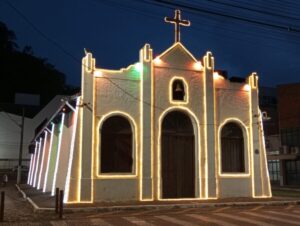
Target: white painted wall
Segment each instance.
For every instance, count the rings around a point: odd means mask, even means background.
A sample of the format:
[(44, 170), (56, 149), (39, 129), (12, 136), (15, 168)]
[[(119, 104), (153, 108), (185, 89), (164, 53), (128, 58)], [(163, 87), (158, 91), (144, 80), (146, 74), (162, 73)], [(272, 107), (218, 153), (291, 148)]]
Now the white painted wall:
[[(21, 116), (10, 114), (6, 112), (0, 111), (0, 159), (11, 159), (11, 161), (0, 161), (0, 168), (11, 168), (18, 165), (19, 152), (20, 144), (20, 134), (21, 128), (15, 124), (21, 124), (22, 118)], [(30, 156), (28, 152), (28, 146), (34, 137), (35, 129), (43, 120), (52, 116), (61, 104), (61, 99), (65, 96), (58, 95), (51, 100), (34, 118), (29, 118), (25, 117), (24, 124), (25, 125), (24, 129), (23, 152), (23, 159), (30, 160)], [(23, 164), (29, 166), (29, 161), (24, 161)]]

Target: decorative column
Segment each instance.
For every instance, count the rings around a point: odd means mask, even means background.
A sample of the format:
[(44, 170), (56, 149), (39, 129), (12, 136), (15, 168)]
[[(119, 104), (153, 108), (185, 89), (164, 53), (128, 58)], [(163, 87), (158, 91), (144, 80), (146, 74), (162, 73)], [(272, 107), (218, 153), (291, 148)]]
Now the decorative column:
[(80, 193), (80, 202), (93, 202), (93, 185), (92, 164), (93, 146), (92, 148), (93, 140), (93, 119), (94, 115), (93, 108), (94, 101), (93, 97), (94, 83), (94, 77), (93, 73), (95, 68), (95, 60), (92, 56), (92, 53), (86, 53), (86, 55), (83, 59), (82, 64), (82, 74), (81, 97), (81, 101), (80, 105), (81, 109), (81, 132), (80, 136), (81, 144), (81, 149), (79, 152), (79, 156), (81, 165), (79, 165), (80, 169), (79, 175)]
[(152, 60), (153, 62), (152, 50), (149, 44), (146, 44), (140, 51), (140, 63), (142, 66), (141, 74), (140, 93), (140, 124), (139, 128), (140, 134), (139, 175), (139, 184), (140, 200), (145, 201), (153, 200), (153, 140), (153, 103), (153, 72), (153, 67)]
[(214, 66), (214, 58), (211, 52), (207, 52), (203, 59), (204, 65), (204, 74), (203, 72), (204, 77), (203, 82), (204, 80), (204, 103), (205, 105), (203, 117), (204, 117), (203, 122), (204, 138), (205, 146), (204, 144), (205, 150), (201, 151), (203, 152), (205, 159), (205, 184), (206, 184), (205, 188), (204, 197), (207, 198), (216, 198), (217, 194), (216, 189), (216, 160), (215, 156), (217, 155), (215, 138), (216, 132), (215, 134), (216, 129), (215, 124), (215, 100), (214, 93), (215, 91), (213, 78)]
[(262, 168), (261, 159), (261, 154), (263, 151), (260, 144), (259, 130), (260, 120), (259, 122), (260, 115), (258, 101), (258, 77), (256, 73), (252, 73), (247, 79), (248, 84), (250, 88), (249, 91), (249, 117), (250, 139), (251, 155), (252, 165), (251, 163), (252, 171), (252, 193), (253, 197), (262, 196), (263, 194), (262, 183), (261, 166)]

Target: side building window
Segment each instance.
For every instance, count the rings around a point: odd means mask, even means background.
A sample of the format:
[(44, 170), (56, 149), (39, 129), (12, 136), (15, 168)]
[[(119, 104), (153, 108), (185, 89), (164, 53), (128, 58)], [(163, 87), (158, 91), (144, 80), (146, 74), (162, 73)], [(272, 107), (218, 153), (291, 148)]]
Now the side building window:
[(121, 116), (113, 116), (105, 120), (100, 130), (100, 134), (101, 138), (100, 147), (101, 152), (100, 157), (101, 169), (101, 173), (131, 173), (133, 168), (133, 139), (132, 130), (131, 126), (129, 122), (125, 117)]
[(177, 101), (185, 101), (186, 97), (185, 88), (183, 81), (179, 79), (175, 79), (173, 82), (172, 87), (172, 100)]
[(240, 126), (236, 123), (232, 122), (228, 123), (222, 128), (221, 133), (221, 159), (222, 173), (228, 173), (245, 172), (245, 164), (244, 147), (244, 143), (243, 132)]

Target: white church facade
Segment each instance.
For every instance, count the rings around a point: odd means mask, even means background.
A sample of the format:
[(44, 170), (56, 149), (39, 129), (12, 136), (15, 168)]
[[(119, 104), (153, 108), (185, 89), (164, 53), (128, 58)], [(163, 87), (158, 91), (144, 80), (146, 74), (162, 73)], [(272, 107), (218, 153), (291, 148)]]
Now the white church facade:
[(139, 62), (119, 70), (108, 70), (96, 67), (96, 62), (91, 53), (87, 53), (82, 62), (82, 84), (80, 96), (63, 101), (62, 105), (35, 139), (37, 148), (32, 156), (27, 183), (45, 192), (52, 192), (57, 187), (65, 190), (65, 203), (77, 203), (113, 201), (194, 200), (218, 199), (229, 197), (242, 197), (267, 198), (272, 196), (266, 160), (262, 123), (262, 116), (258, 104), (258, 75), (254, 72), (246, 78), (244, 82), (233, 82), (214, 71), (215, 60), (211, 52), (207, 52), (201, 60), (194, 57), (178, 39), (171, 47), (153, 59), (153, 51), (148, 43), (140, 51)]

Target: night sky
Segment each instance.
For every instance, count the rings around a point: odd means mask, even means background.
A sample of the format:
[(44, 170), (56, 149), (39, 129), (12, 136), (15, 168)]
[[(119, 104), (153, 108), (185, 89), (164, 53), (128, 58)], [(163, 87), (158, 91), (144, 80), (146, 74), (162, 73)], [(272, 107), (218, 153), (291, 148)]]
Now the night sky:
[[(16, 33), (18, 45), (22, 48), (26, 45), (32, 46), (36, 56), (45, 58), (59, 70), (65, 73), (69, 84), (79, 86), (81, 77), (81, 59), (84, 55), (83, 49), (86, 48), (91, 51), (96, 59), (96, 65), (101, 68), (118, 69), (139, 61), (139, 50), (148, 42), (154, 50), (154, 56), (158, 55), (174, 43), (174, 26), (164, 22), (164, 16), (174, 16), (172, 6), (159, 6), (151, 0), (43, 0), (7, 0), (23, 14), (42, 34), (33, 29), (24, 19), (3, 1), (0, 1), (0, 20)], [(199, 0), (197, 1), (174, 1), (186, 5), (190, 5), (194, 7), (241, 18), (270, 24), (273, 26), (265, 26), (234, 19), (182, 8), (182, 18), (191, 20), (191, 27), (182, 27), (181, 32), (181, 41), (197, 59), (201, 60), (206, 51), (212, 51), (216, 64), (215, 69), (228, 70), (228, 75), (244, 77), (254, 71), (260, 75), (260, 84), (264, 86), (274, 86), (278, 84), (300, 82), (300, 2), (289, 0), (239, 0)], [(281, 26), (287, 28), (282, 30)]]

